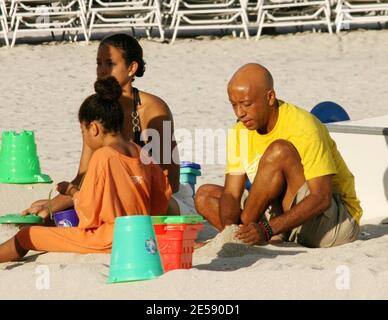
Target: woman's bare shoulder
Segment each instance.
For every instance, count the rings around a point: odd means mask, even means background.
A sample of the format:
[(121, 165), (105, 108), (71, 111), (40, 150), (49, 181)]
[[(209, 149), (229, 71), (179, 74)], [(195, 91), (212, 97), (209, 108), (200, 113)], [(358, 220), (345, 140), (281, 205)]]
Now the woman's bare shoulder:
[(147, 118), (152, 117), (159, 116), (163, 116), (161, 115), (167, 116), (172, 119), (172, 117), (170, 109), (166, 102), (159, 97), (150, 93), (142, 91), (140, 91), (140, 94), (141, 106), (139, 106), (139, 109), (144, 108), (144, 110), (147, 110), (146, 115), (147, 113)]

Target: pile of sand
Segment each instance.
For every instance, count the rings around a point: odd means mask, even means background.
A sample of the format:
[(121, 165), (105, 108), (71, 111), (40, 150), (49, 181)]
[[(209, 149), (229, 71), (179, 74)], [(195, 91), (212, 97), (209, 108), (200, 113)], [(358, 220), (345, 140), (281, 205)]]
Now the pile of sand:
[(235, 237), (235, 235), (239, 228), (238, 225), (233, 224), (228, 226), (221, 232), (217, 234), (214, 238), (210, 240), (202, 247), (196, 250), (195, 254), (200, 256), (215, 257), (215, 256), (227, 258), (228, 257), (237, 257), (246, 255), (252, 253), (257, 253), (257, 248), (244, 244), (242, 241)]

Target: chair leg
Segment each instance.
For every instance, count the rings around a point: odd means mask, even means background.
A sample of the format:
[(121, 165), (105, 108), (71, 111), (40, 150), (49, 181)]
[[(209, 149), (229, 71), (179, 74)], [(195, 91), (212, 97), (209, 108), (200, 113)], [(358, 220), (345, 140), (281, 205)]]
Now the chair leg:
[(172, 20), (170, 26), (170, 28), (173, 28), (174, 25), (176, 25), (176, 21), (178, 13), (178, 11), (177, 13), (179, 7), (180, 1), (181, 0), (176, 0), (174, 6), (174, 8), (172, 12)]
[(177, 18), (176, 24), (174, 29), (173, 36), (171, 40), (171, 43), (169, 44), (173, 44), (176, 38), (179, 26), (180, 25), (181, 15), (179, 14)]
[(88, 34), (87, 29), (86, 17), (82, 14), (80, 17), (81, 24), (84, 35), (85, 41), (87, 45), (89, 42), (89, 38)]
[(151, 38), (150, 33), (150, 29), (148, 28), (145, 29), (145, 30), (147, 38), (149, 41)]
[(5, 43), (8, 48), (9, 44), (9, 43), (7, 31), (5, 27), (5, 23), (2, 19), (1, 21), (1, 24), (3, 32), (4, 38)]
[(343, 15), (341, 12), (338, 17), (338, 19), (336, 27), (336, 33), (338, 34), (340, 32), (342, 24), (343, 16)]
[(95, 12), (93, 12), (91, 18), (89, 26), (89, 30), (88, 39), (91, 39), (91, 35), (94, 22), (95, 18)]
[(11, 47), (13, 47), (15, 43), (16, 39), (16, 37), (20, 21), (20, 18), (17, 18), (16, 23), (13, 34), (13, 38), (12, 40)]
[(250, 36), (249, 35), (249, 31), (247, 25), (248, 24), (244, 24), (244, 26), (243, 26), (246, 37), (246, 40), (249, 40)]
[(156, 15), (156, 19), (158, 28), (160, 35), (160, 39), (162, 43), (164, 40), (164, 32), (163, 27), (161, 21), (160, 13), (157, 12)]
[(10, 29), (12, 30), (14, 28), (15, 20), (16, 18), (14, 14), (11, 16)]
[(262, 13), (262, 11), (261, 6), (260, 6), (257, 12), (256, 23), (257, 24), (261, 23), (260, 22), (260, 20)]
[(133, 27), (131, 27), (132, 34), (135, 39), (136, 37), (136, 29)]
[(265, 17), (265, 12), (262, 12), (261, 15), (258, 29), (255, 39), (255, 41), (258, 41), (261, 35), (262, 30)]
[(331, 35), (333, 33), (332, 30), (331, 22), (330, 17), (330, 11), (326, 9), (325, 8), (325, 13), (327, 24), (328, 30)]
[(247, 40), (249, 40), (249, 36), (248, 23), (248, 18), (244, 10), (241, 15), (242, 20), (242, 24), (246, 37)]
[(160, 41), (163, 42), (164, 40), (164, 30), (162, 24), (162, 20), (161, 13), (159, 7), (160, 9), (160, 2), (157, 0), (156, 1), (156, 6), (154, 16), (155, 14), (156, 23), (159, 31), (160, 37)]
[(334, 25), (336, 28), (339, 19), (338, 16), (339, 16), (337, 12), (335, 19), (334, 20)]

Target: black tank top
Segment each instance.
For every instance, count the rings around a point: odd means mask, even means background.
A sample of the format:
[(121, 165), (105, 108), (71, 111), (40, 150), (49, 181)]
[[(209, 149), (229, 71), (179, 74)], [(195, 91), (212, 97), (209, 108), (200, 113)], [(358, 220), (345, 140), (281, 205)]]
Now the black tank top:
[(140, 146), (141, 147), (142, 147), (146, 144), (145, 141), (141, 141), (141, 132), (140, 121), (138, 111), (138, 106), (141, 105), (140, 94), (139, 96), (139, 91), (137, 88), (133, 88), (133, 99), (134, 106), (133, 110), (131, 114), (132, 125), (132, 129), (134, 133), (134, 142)]

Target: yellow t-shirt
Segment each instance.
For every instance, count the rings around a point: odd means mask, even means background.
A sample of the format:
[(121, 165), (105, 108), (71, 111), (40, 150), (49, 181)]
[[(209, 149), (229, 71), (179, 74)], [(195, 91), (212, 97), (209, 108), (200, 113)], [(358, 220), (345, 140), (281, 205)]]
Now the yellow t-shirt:
[(276, 140), (281, 139), (291, 142), (295, 147), (300, 155), (306, 181), (321, 176), (333, 174), (333, 191), (340, 194), (349, 212), (358, 223), (362, 214), (360, 203), (356, 195), (354, 181), (354, 177), (346, 165), (327, 129), (319, 120), (308, 112), (291, 104), (279, 100), (279, 116), (276, 124), (272, 131), (267, 134), (260, 134), (254, 130), (249, 130), (240, 122), (235, 125), (228, 131), (227, 148), (227, 162), (226, 173), (231, 174), (246, 174), (251, 182), (254, 180), (260, 159), (268, 146)]

